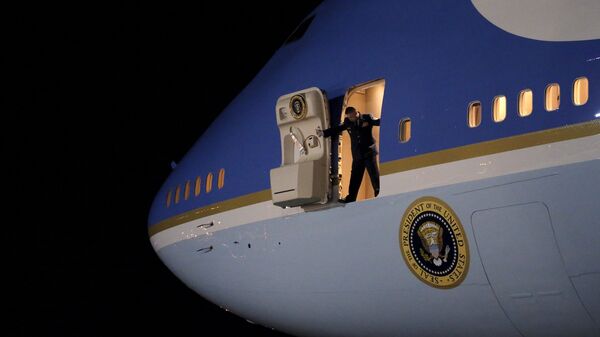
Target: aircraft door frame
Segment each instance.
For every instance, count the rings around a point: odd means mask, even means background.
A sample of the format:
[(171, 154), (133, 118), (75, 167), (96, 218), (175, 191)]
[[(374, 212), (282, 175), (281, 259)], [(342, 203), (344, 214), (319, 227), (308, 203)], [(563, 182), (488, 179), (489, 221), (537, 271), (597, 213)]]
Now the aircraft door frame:
[[(358, 109), (361, 113), (367, 113), (377, 118), (381, 118), (383, 111), (383, 106), (386, 82), (384, 78), (380, 78), (352, 86), (345, 93), (342, 106), (342, 113), (340, 117), (340, 123), (343, 123), (345, 117), (344, 112), (348, 106), (353, 106)], [(348, 194), (349, 184), (353, 159), (351, 153), (351, 144), (349, 135), (346, 133), (339, 134), (338, 147), (338, 178), (338, 183), (336, 193), (340, 198)], [(367, 172), (365, 171), (356, 201), (370, 199), (374, 197), (374, 191)], [(373, 135), (378, 152), (380, 152), (380, 128), (373, 128)], [(356, 99), (356, 96), (365, 96), (361, 99)], [(379, 155), (376, 160), (379, 167)]]

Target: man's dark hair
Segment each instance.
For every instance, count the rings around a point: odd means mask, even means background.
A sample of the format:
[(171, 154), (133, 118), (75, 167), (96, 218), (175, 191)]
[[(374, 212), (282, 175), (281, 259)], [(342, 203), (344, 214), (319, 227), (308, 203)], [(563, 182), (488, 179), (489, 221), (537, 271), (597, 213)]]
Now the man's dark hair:
[(347, 114), (355, 112), (357, 110), (354, 107), (350, 106), (351, 107), (347, 107), (345, 111), (345, 114)]

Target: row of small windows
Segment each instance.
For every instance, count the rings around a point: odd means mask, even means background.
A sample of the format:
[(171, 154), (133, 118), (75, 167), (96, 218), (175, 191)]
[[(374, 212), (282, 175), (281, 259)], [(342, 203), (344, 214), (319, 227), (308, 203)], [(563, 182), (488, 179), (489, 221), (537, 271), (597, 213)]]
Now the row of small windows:
[[(589, 96), (589, 83), (587, 77), (580, 77), (574, 81), (572, 89), (572, 101), (575, 106), (580, 106), (587, 103)], [(545, 111), (551, 111), (558, 110), (560, 105), (560, 86), (556, 83), (552, 83), (547, 86), (545, 90)], [(518, 113), (520, 117), (526, 117), (531, 115), (533, 111), (533, 93), (531, 89), (524, 89), (519, 93), (518, 100)], [(506, 117), (506, 111), (507, 101), (506, 96), (500, 95), (494, 98), (492, 104), (492, 115), (494, 122), (498, 123), (504, 121)], [(469, 103), (468, 110), (468, 127), (473, 128), (477, 127), (481, 124), (482, 118), (482, 108), (480, 100)]]
[[(166, 201), (166, 206), (170, 207), (173, 201), (176, 204), (181, 201), (181, 195), (183, 194), (183, 199), (187, 201), (190, 197), (192, 180), (188, 180), (183, 187), (183, 193), (182, 192), (182, 186), (180, 185), (177, 186), (173, 192), (172, 188), (167, 194)], [(212, 172), (207, 174), (204, 187), (206, 193), (210, 193), (213, 188), (213, 182), (214, 176)], [(202, 188), (202, 178), (199, 176), (197, 176), (194, 183), (194, 196), (197, 197), (201, 194)], [(217, 187), (220, 191), (224, 186), (225, 180), (225, 171), (222, 167), (219, 172), (217, 182)]]
[[(580, 77), (574, 81), (572, 89), (572, 97), (574, 106), (581, 106), (587, 103), (589, 96), (589, 80), (585, 77)], [(545, 92), (545, 109), (548, 111), (554, 111), (559, 109), (560, 103), (560, 86), (556, 83), (552, 83), (547, 86)], [(531, 115), (533, 111), (533, 93), (531, 89), (524, 89), (519, 93), (518, 100), (518, 113), (520, 117), (526, 117)], [(506, 117), (507, 98), (503, 95), (499, 95), (494, 98), (492, 104), (492, 115), (494, 122), (498, 123), (504, 121)], [(481, 124), (482, 118), (482, 108), (480, 100), (469, 103), (468, 110), (468, 127), (473, 128), (477, 127)], [(411, 118), (405, 118), (400, 121), (399, 126), (398, 135), (400, 143), (405, 143), (409, 141), (411, 137)]]

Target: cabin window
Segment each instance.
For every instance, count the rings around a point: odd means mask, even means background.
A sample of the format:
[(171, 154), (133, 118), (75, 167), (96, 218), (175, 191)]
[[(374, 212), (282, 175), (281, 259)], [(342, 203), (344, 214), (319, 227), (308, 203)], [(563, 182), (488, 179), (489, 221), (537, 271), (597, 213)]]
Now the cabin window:
[(185, 185), (184, 194), (184, 200), (188, 200), (190, 195), (190, 186), (191, 184), (189, 180), (188, 180)]
[(175, 204), (179, 203), (180, 197), (181, 187), (179, 184), (176, 189), (175, 196)]
[(502, 95), (500, 96), (496, 96), (493, 101), (493, 119), (496, 123), (504, 121), (506, 117), (506, 97)]
[(400, 121), (399, 130), (399, 139), (401, 143), (405, 143), (409, 141), (411, 137), (411, 119), (407, 118)]
[(172, 190), (169, 190), (169, 191), (166, 198), (166, 206), (169, 207), (170, 207), (172, 198)]
[(523, 89), (519, 94), (518, 106), (519, 116), (524, 117), (531, 115), (531, 114), (533, 110), (533, 101), (532, 90), (528, 89)]
[(573, 105), (580, 106), (586, 104), (588, 100), (588, 87), (589, 83), (587, 77), (580, 77), (575, 80), (573, 86)]
[(478, 127), (481, 123), (481, 116), (482, 112), (481, 103), (478, 101), (474, 101), (469, 104), (468, 111), (468, 125), (471, 129), (472, 128)]
[(208, 173), (206, 180), (206, 184), (205, 182), (206, 188), (205, 186), (206, 193), (210, 193), (212, 189), (213, 174), (212, 173)]
[(224, 186), (225, 171), (222, 167), (222, 169), (220, 169), (218, 179), (218, 188), (219, 190), (223, 188)]
[(197, 198), (201, 192), (201, 178), (199, 175), (196, 179), (195, 184), (195, 189), (194, 194)]
[(554, 111), (559, 109), (560, 103), (560, 89), (559, 84), (555, 83), (554, 83), (547, 85), (545, 92), (545, 109), (548, 111)]

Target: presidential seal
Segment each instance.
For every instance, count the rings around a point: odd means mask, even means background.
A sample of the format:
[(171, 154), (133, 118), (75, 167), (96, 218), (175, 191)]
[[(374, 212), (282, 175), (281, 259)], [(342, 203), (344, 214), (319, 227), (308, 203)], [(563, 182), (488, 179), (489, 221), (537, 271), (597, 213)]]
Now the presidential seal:
[(294, 95), (290, 100), (290, 110), (293, 117), (295, 119), (299, 120), (305, 117), (307, 113), (307, 107), (305, 99), (303, 95)]
[(409, 268), (420, 280), (433, 287), (442, 288), (450, 288), (458, 286), (465, 278), (468, 270), (469, 260), (467, 238), (459, 219), (451, 208), (441, 200), (433, 197), (424, 197), (415, 201), (406, 209), (400, 225), (399, 240), (402, 255)]

